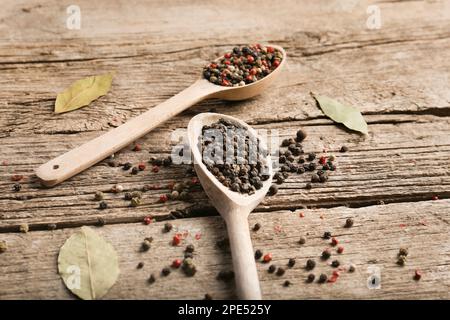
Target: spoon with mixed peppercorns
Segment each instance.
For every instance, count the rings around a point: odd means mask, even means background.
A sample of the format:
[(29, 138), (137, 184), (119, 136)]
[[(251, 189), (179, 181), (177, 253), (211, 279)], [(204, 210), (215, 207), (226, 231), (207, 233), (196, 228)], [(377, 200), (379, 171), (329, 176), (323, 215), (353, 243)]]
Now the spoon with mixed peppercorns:
[(36, 171), (36, 175), (41, 179), (42, 183), (48, 186), (53, 186), (88, 168), (98, 162), (106, 158), (144, 135), (160, 124), (196, 103), (208, 98), (215, 98), (229, 100), (241, 100), (250, 98), (261, 93), (272, 83), (279, 74), (286, 60), (286, 53), (280, 46), (254, 44), (247, 46), (239, 46), (204, 67), (202, 77), (180, 93), (120, 126), (40, 166)]
[(212, 204), (219, 212), (226, 222), (233, 262), (238, 298), (243, 299), (261, 299), (261, 293), (247, 219), (249, 214), (263, 199), (270, 188), (273, 175), (271, 157), (264, 144), (255, 131), (244, 122), (232, 117), (214, 113), (202, 113), (192, 118), (188, 126), (188, 138), (194, 162), (194, 168), (201, 183)]

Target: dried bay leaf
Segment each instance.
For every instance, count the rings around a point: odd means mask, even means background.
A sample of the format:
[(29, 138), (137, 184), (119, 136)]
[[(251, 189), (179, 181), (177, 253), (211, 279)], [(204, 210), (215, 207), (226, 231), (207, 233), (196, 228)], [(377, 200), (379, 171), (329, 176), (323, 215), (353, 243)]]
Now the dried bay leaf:
[(61, 93), (58, 94), (55, 103), (55, 113), (61, 113), (71, 111), (86, 106), (96, 99), (106, 94), (109, 90), (111, 86), (113, 75), (112, 73), (102, 75), (89, 77), (75, 81), (71, 86)]
[(120, 272), (119, 267), (117, 254), (112, 245), (107, 242), (92, 229), (88, 227), (82, 227), (79, 231), (73, 234), (64, 244), (60, 250), (58, 258), (58, 271), (68, 289), (82, 299), (89, 300), (100, 298), (106, 294), (116, 281)]
[(324, 114), (336, 122), (344, 124), (348, 128), (366, 134), (368, 133), (368, 127), (362, 115), (358, 109), (354, 107), (342, 104), (335, 100), (325, 96), (317, 96), (312, 94), (313, 98), (317, 101)]

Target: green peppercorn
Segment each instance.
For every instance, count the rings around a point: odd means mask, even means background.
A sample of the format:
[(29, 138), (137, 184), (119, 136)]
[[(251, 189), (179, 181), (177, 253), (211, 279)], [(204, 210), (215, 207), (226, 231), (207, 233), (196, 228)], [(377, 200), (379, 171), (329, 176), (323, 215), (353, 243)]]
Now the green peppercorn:
[(131, 200), (130, 204), (132, 207), (136, 207), (140, 205), (141, 203), (141, 199), (136, 197), (133, 197)]
[(103, 200), (104, 199), (104, 195), (103, 192), (99, 191), (96, 191), (94, 195), (94, 200), (99, 201)]
[(29, 229), (29, 225), (26, 223), (24, 223), (19, 226), (19, 231), (23, 233), (28, 233)]

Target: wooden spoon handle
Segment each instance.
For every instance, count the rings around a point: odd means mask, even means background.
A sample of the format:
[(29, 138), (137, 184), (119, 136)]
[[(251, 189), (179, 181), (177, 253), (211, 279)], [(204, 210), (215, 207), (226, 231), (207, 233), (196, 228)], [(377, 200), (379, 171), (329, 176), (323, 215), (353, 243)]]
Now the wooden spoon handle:
[(55, 185), (86, 169), (121, 149), (147, 133), (160, 124), (198, 102), (202, 100), (209, 95), (217, 91), (214, 85), (205, 80), (198, 80), (192, 85), (171, 98), (120, 126), (46, 163), (42, 165), (36, 170), (36, 174), (41, 180), (44, 185), (51, 186)]
[(251, 240), (247, 218), (247, 214), (240, 212), (234, 212), (227, 215), (226, 221), (229, 238), (236, 284), (238, 298), (245, 300), (261, 300), (261, 295), (260, 286), (254, 256), (253, 248)]

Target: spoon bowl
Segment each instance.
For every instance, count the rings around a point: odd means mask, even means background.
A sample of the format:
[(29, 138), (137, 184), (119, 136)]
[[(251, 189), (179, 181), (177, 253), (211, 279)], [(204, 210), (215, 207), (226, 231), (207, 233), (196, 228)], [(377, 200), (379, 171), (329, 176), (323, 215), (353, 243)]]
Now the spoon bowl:
[[(212, 204), (221, 215), (226, 222), (233, 262), (238, 297), (242, 299), (249, 299), (254, 300), (261, 299), (261, 294), (247, 218), (249, 214), (263, 199), (271, 186), (273, 173), (271, 158), (269, 153), (265, 159), (269, 169), (269, 179), (263, 182), (263, 186), (252, 195), (243, 194), (232, 191), (220, 183), (217, 179), (207, 168), (203, 162), (201, 153), (197, 146), (198, 138), (202, 133), (202, 127), (216, 122), (221, 118), (229, 121), (234, 124), (247, 130), (248, 133), (254, 137), (258, 137), (257, 133), (249, 126), (244, 122), (233, 117), (214, 113), (202, 113), (192, 118), (188, 126), (188, 139), (194, 163), (194, 168), (201, 183)], [(262, 146), (266, 143), (260, 136)]]
[(253, 83), (242, 86), (234, 87), (221, 86), (212, 83), (203, 77), (197, 80), (193, 84), (176, 95), (116, 128), (69, 151), (45, 163), (36, 169), (36, 175), (45, 186), (53, 186), (60, 183), (120, 150), (138, 139), (162, 123), (202, 100), (210, 98), (229, 100), (242, 100), (251, 98), (263, 92), (280, 74), (282, 69), (286, 63), (286, 53), (282, 47), (270, 45), (282, 52), (283, 58), (278, 67), (265, 77)]

